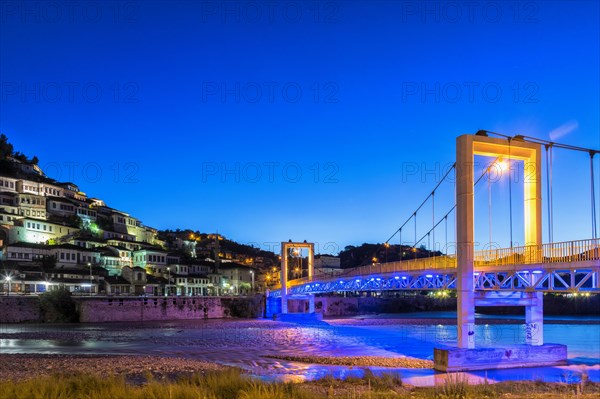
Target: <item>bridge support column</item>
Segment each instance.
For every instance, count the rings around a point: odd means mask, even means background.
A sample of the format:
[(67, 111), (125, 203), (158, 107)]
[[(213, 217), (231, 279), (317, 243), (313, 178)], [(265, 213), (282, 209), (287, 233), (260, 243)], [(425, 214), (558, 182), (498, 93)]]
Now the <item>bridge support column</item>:
[(533, 300), (532, 305), (526, 306), (526, 344), (537, 346), (540, 346), (544, 344), (543, 329), (543, 292), (536, 292), (532, 294)]
[(457, 344), (459, 348), (471, 349), (475, 347), (474, 326), (474, 271), (474, 235), (473, 220), (474, 216), (473, 157), (473, 141), (472, 136), (465, 135), (457, 138), (456, 153), (456, 202), (457, 206), (456, 217), (457, 259), (457, 327), (458, 331)]
[(308, 312), (311, 313), (315, 313), (315, 296), (312, 294), (310, 294), (308, 299), (309, 307)]
[(281, 243), (281, 275), (280, 279), (281, 283), (281, 313), (286, 314), (288, 313), (288, 308), (287, 293), (288, 289), (287, 285), (288, 277), (288, 262), (287, 247), (287, 243)]

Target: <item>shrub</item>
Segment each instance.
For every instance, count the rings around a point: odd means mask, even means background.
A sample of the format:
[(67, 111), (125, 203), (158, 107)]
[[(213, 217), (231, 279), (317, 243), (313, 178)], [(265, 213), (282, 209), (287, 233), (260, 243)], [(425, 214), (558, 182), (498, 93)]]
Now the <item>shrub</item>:
[(79, 319), (76, 303), (72, 298), (71, 293), (65, 288), (60, 288), (55, 290), (49, 291), (41, 294), (39, 298), (40, 302), (40, 308), (44, 322), (77, 322)]

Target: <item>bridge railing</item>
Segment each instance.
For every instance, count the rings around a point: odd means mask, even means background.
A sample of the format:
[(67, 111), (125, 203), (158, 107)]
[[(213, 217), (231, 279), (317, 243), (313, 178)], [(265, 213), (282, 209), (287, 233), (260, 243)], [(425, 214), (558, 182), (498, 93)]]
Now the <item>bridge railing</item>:
[(564, 262), (569, 262), (593, 260), (600, 260), (600, 239), (589, 239), (587, 240), (572, 241), (524, 246), (509, 248), (476, 251), (474, 257), (475, 267), (482, 266), (496, 266), (526, 264), (544, 264)]
[[(525, 264), (544, 264), (596, 260), (600, 260), (600, 239), (590, 239), (586, 240), (572, 241), (498, 249), (474, 251), (474, 264), (475, 268), (494, 266), (507, 266)], [(311, 278), (306, 277), (288, 281), (288, 286), (295, 286), (310, 283), (314, 281), (319, 282), (339, 280), (350, 277), (361, 276), (433, 270), (442, 271), (457, 268), (456, 255), (443, 255), (434, 257), (422, 258), (385, 263), (380, 263), (348, 269), (340, 274), (333, 276), (318, 275)], [(281, 288), (278, 286), (273, 289)]]
[(456, 259), (455, 255), (446, 256), (446, 255), (432, 257), (414, 259), (394, 262), (380, 263), (348, 269), (341, 273), (334, 276), (324, 276), (322, 275), (310, 277), (305, 277), (288, 281), (288, 286), (292, 286), (301, 285), (317, 281), (343, 280), (345, 278), (365, 275), (372, 275), (409, 272), (414, 271), (456, 269)]

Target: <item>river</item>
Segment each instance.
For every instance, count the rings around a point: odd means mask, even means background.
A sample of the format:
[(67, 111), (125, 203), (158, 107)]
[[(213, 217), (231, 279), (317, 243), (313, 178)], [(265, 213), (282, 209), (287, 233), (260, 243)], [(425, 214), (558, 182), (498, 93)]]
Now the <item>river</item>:
[[(306, 324), (285, 323), (262, 319), (256, 320), (225, 319), (172, 321), (166, 322), (70, 324), (57, 325), (41, 324), (0, 325), (0, 353), (88, 354), (137, 354), (194, 358), (242, 368), (265, 379), (294, 380), (319, 378), (329, 374), (338, 377), (362, 374), (364, 368), (308, 364), (274, 359), (265, 356), (274, 355), (304, 356), (308, 355), (331, 356), (380, 356), (391, 357), (406, 356), (432, 360), (434, 346), (456, 344), (456, 325), (448, 325), (448, 321), (456, 315), (452, 312), (429, 312), (395, 315), (382, 315), (328, 320)], [(540, 380), (558, 382), (576, 382), (584, 372), (592, 381), (600, 382), (600, 317), (567, 317), (563, 318), (548, 318), (544, 328), (545, 343), (567, 344), (569, 364), (565, 366), (484, 371), (467, 373), (473, 383), (487, 378), (490, 382), (506, 380)], [(476, 345), (480, 347), (524, 343), (524, 324), (496, 324), (501, 316), (492, 316), (496, 323), (484, 324), (489, 316), (477, 315), (482, 324), (476, 326)], [(372, 367), (373, 372), (388, 371), (399, 372), (406, 383), (417, 385), (433, 385), (441, 375), (430, 369), (396, 369)], [(519, 316), (505, 316), (507, 322), (515, 323)]]

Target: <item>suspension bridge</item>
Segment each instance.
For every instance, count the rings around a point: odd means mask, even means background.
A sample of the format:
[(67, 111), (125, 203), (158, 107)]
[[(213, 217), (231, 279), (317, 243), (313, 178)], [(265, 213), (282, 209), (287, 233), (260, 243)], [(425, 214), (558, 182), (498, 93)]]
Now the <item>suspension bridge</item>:
[[(408, 218), (383, 245), (389, 246), (390, 241), (413, 227), (408, 224), (414, 222), (414, 248), (426, 239), (435, 241), (435, 232), (444, 222), (446, 241), (444, 248), (448, 252), (447, 228), (448, 218), (454, 215), (456, 243), (451, 244), (456, 253), (384, 263), (375, 261), (370, 265), (345, 270), (342, 274), (332, 276), (314, 275), (314, 245), (306, 242), (283, 242), (281, 249), (281, 285), (267, 293), (268, 313), (288, 315), (288, 299), (302, 299), (308, 301), (309, 314), (314, 314), (314, 295), (341, 292), (455, 290), (457, 297), (457, 347), (435, 349), (435, 369), (446, 371), (557, 364), (566, 362), (566, 346), (558, 344), (543, 344), (543, 292), (600, 293), (600, 241), (597, 234), (594, 158), (600, 151), (552, 142), (526, 136), (510, 136), (481, 130), (474, 135), (461, 135), (456, 140), (456, 161), (430, 193)], [(509, 178), (510, 234), (510, 247), (474, 251), (474, 188), (495, 168), (504, 169), (506, 163), (523, 161), (523, 213), (525, 246), (513, 246), (512, 187)], [(552, 179), (553, 151), (557, 148), (589, 154), (591, 239), (553, 243), (553, 184)], [(475, 306), (524, 306), (526, 310), (526, 341), (524, 346), (511, 348), (487, 348), (475, 349)], [(435, 220), (435, 198), (439, 188), (454, 170), (455, 201), (448, 211)], [(289, 250), (301, 248), (308, 249), (307, 277), (289, 279)], [(542, 243), (542, 159), (546, 162), (546, 179), (548, 243)], [(431, 203), (433, 216), (430, 229), (421, 237), (417, 237), (417, 217), (427, 203)], [(493, 158), (494, 162), (475, 181), (474, 170), (475, 155)]]

